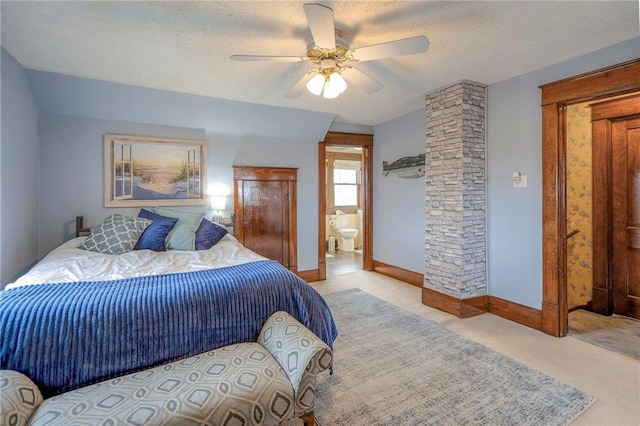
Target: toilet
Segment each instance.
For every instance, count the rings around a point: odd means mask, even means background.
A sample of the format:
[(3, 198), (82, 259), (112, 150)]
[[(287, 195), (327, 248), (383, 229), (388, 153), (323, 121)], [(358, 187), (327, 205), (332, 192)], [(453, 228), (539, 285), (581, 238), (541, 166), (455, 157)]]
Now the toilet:
[(334, 226), (337, 232), (338, 238), (338, 248), (343, 251), (354, 252), (354, 239), (358, 236), (359, 232), (358, 229), (352, 228), (347, 228), (348, 222), (348, 215), (344, 214), (341, 210), (337, 210), (334, 222)]

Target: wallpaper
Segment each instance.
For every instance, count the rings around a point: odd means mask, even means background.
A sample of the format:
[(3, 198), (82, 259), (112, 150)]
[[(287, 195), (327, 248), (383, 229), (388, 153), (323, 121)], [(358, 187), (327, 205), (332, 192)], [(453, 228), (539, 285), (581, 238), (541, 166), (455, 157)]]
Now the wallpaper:
[(585, 304), (592, 299), (592, 172), (592, 141), (590, 115), (590, 109), (586, 103), (567, 106), (567, 233), (577, 229), (579, 233), (567, 240), (567, 295), (569, 308)]

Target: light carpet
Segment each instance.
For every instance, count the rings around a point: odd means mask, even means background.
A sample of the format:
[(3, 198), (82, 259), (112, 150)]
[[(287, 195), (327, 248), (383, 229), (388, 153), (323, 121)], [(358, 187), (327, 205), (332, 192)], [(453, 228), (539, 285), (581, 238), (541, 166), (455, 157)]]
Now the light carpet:
[(581, 391), (459, 335), (429, 320), (397, 307), (358, 289), (351, 289), (324, 296), (331, 308), (339, 330), (339, 336), (335, 343), (333, 376), (319, 376), (315, 413), (320, 425), (561, 425), (569, 423), (593, 402), (594, 398)]

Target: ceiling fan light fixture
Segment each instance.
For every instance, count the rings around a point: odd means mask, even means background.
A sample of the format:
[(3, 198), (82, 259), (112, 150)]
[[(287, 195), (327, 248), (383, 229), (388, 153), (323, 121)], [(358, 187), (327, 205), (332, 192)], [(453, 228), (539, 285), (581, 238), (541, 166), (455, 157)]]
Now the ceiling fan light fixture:
[[(350, 84), (361, 87), (366, 93), (374, 93), (381, 89), (383, 85), (363, 72), (358, 70), (356, 65), (361, 62), (395, 57), (405, 55), (411, 55), (426, 52), (429, 46), (429, 40), (423, 35), (366, 46), (355, 49), (351, 49), (340, 30), (336, 28), (332, 8), (316, 3), (305, 3), (303, 7), (311, 33), (312, 39), (307, 45), (307, 56), (234, 55), (230, 56), (231, 61), (300, 62), (315, 64), (317, 68), (304, 75), (285, 96), (291, 98), (300, 96), (304, 91), (304, 86), (315, 95), (330, 99), (339, 96), (348, 86), (340, 74), (345, 70), (349, 70)], [(310, 74), (315, 74), (312, 78), (308, 78)]]
[(335, 98), (346, 90), (347, 84), (343, 77), (337, 72), (333, 72), (326, 80), (324, 86), (323, 97), (329, 99)]
[(346, 90), (347, 84), (343, 77), (336, 71), (329, 73), (321, 71), (310, 80), (306, 84), (307, 89), (313, 94), (317, 96), (323, 95), (322, 96), (327, 99), (334, 99)]
[(307, 89), (314, 95), (318, 96), (322, 94), (325, 83), (325, 76), (319, 73), (312, 78), (306, 85)]

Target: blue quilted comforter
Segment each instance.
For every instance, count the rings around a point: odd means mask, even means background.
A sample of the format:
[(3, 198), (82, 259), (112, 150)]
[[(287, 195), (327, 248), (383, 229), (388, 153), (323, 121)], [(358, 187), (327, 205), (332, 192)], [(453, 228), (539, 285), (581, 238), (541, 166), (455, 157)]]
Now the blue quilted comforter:
[(337, 332), (332, 316), (323, 298), (309, 285), (275, 261), (266, 260), (230, 267), (194, 272), (140, 277), (110, 281), (33, 285), (0, 291), (0, 369), (16, 370), (29, 376), (40, 388), (45, 398), (88, 384), (151, 366), (190, 356), (229, 344), (256, 340), (262, 325), (273, 312), (284, 309), (311, 330), (331, 347)]

